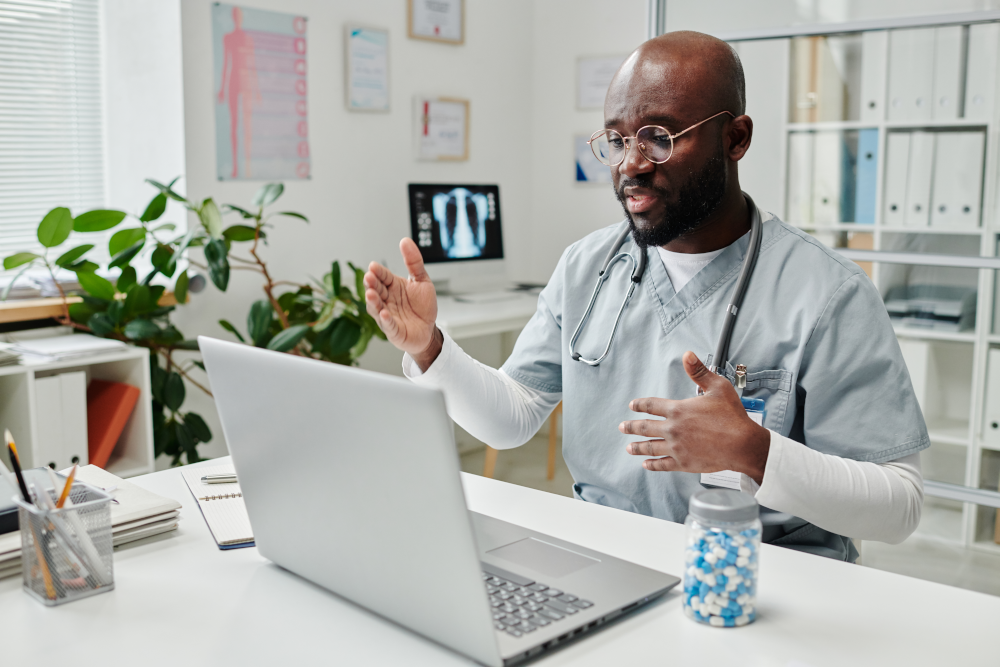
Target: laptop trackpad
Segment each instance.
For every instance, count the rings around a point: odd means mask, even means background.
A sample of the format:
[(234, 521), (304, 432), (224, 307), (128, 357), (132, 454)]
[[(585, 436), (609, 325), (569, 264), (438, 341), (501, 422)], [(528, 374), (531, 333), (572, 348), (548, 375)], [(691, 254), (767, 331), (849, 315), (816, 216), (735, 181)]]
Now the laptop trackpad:
[(546, 575), (555, 578), (563, 577), (601, 562), (597, 559), (530, 537), (486, 552), (492, 556)]

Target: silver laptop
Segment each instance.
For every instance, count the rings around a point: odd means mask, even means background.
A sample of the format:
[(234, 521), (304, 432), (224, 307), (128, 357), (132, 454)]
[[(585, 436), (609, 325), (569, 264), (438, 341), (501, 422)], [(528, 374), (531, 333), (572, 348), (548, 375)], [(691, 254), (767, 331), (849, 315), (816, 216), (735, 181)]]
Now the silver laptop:
[(668, 592), (680, 579), (466, 509), (453, 430), (441, 392), (417, 386), (404, 379), (199, 336), (199, 343), (260, 553), (278, 565), (396, 623), (488, 666), (516, 664), (592, 630)]

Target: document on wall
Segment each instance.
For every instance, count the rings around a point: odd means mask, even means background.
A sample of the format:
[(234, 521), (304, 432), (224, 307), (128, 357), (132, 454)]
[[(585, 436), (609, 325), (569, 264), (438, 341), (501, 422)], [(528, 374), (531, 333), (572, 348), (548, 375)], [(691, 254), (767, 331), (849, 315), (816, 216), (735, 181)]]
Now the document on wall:
[(351, 26), (346, 27), (346, 105), (349, 110), (389, 111), (388, 48), (388, 30)]
[(421, 160), (468, 160), (468, 138), (469, 104), (467, 100), (447, 98), (427, 98), (419, 97), (415, 99), (416, 135), (416, 146), (417, 158)]
[(628, 56), (622, 55), (616, 56), (590, 57), (579, 58), (577, 62), (577, 110), (603, 110), (606, 95), (612, 79), (619, 68)]

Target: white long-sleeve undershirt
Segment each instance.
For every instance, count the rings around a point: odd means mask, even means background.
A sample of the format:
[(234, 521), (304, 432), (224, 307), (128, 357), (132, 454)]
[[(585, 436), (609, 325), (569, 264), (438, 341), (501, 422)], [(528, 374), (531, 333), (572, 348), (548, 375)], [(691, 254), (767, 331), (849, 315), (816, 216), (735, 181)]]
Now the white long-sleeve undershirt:
[[(799, 517), (830, 532), (858, 539), (873, 540), (895, 544), (901, 542), (913, 532), (920, 521), (923, 492), (919, 453), (881, 464), (862, 462), (825, 454), (771, 431), (770, 449), (761, 486), (744, 474), (741, 485), (743, 490), (754, 495), (763, 506)], [(440, 389), (444, 394), (450, 416), (474, 437), (497, 449), (509, 449), (523, 444), (535, 434), (561, 399), (561, 393), (538, 392), (471, 358), (446, 334), (441, 354), (423, 374), (409, 355), (404, 355), (403, 372), (415, 383)]]

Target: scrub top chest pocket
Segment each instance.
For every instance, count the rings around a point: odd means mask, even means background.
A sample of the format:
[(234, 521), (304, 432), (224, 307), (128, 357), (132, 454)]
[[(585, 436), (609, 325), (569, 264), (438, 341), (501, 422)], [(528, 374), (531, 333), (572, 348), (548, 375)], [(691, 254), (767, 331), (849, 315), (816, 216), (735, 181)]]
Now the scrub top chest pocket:
[[(754, 373), (746, 373), (746, 383), (743, 389), (741, 399), (749, 417), (757, 424), (780, 433), (783, 425), (791, 393), (791, 373), (783, 370), (767, 370)], [(741, 473), (729, 470), (710, 473), (702, 473), (700, 480), (703, 485), (740, 490)], [(726, 373), (729, 380), (735, 380), (734, 373)]]

